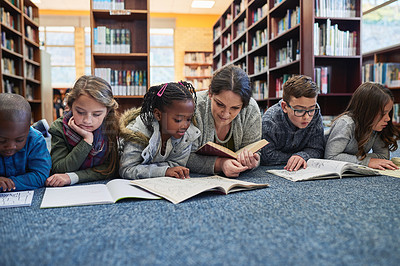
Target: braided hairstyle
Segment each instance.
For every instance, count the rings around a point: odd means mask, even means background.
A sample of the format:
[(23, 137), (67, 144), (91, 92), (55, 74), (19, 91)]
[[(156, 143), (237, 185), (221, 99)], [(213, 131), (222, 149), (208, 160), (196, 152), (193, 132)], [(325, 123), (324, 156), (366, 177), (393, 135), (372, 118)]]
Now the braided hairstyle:
[(145, 94), (140, 114), (142, 120), (149, 130), (153, 130), (152, 125), (153, 120), (155, 119), (154, 115), (154, 111), (156, 108), (162, 111), (166, 110), (164, 108), (172, 105), (173, 101), (179, 101), (192, 100), (196, 104), (197, 99), (195, 89), (192, 84), (185, 81), (181, 81), (179, 82), (172, 82), (150, 87), (147, 93)]

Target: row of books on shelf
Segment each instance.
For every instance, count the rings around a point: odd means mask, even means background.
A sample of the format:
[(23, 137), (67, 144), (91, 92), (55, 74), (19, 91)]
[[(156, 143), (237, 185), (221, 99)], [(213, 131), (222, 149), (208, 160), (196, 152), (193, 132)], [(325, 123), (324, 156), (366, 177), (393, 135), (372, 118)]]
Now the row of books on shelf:
[[(297, 5), (296, 9), (288, 9), (285, 16), (281, 19), (278, 22), (277, 27), (278, 25), (277, 31), (277, 35), (278, 35), (294, 27), (299, 24), (300, 24), (300, 7), (298, 6)], [(272, 38), (274, 37), (273, 35)]]
[(232, 22), (232, 15), (229, 13), (228, 13), (225, 18), (225, 28), (231, 24)]
[(103, 10), (121, 10), (125, 9), (125, 5), (124, 0), (93, 0), (92, 3), (92, 9)]
[(366, 64), (362, 66), (362, 81), (364, 82), (368, 81), (377, 82), (385, 85), (391, 88), (395, 88), (393, 87), (400, 88), (400, 63), (392, 63), (384, 63)]
[(94, 46), (94, 53), (130, 53), (131, 49), (131, 33), (129, 29), (112, 29), (105, 26), (100, 26), (93, 29), (93, 33), (94, 39), (93, 38)]
[(3, 79), (3, 83), (2, 90), (6, 93), (11, 93), (20, 94), (20, 88), (18, 84), (13, 82), (13, 81), (7, 79)]
[(237, 25), (236, 32), (236, 36), (239, 36), (246, 31), (247, 20), (248, 19), (244, 18), (243, 21), (239, 22)]
[(25, 37), (32, 41), (36, 43), (35, 39), (36, 40), (38, 38), (36, 38), (37, 33), (35, 29), (34, 29), (29, 25), (25, 25)]
[(34, 18), (33, 10), (32, 6), (24, 6), (24, 13), (31, 19), (35, 21), (38, 19), (36, 18)]
[(27, 59), (34, 60), (34, 51), (35, 51), (33, 47), (26, 45), (24, 45), (24, 50), (25, 56)]
[(334, 0), (336, 1), (328, 0), (315, 0), (315, 16), (318, 17), (355, 17), (356, 13), (355, 9), (356, 1), (354, 0)]
[(220, 36), (221, 32), (221, 26), (219, 26), (213, 29), (213, 39), (218, 38), (216, 37)]
[(299, 40), (289, 39), (286, 46), (277, 50), (275, 55), (276, 57), (276, 64), (277, 68), (279, 66), (288, 64), (292, 62), (300, 59), (300, 44)]
[(275, 79), (275, 97), (280, 98), (283, 96), (283, 85), (287, 80), (293, 76), (295, 75), (293, 74), (283, 74), (282, 76)]
[(25, 63), (24, 74), (26, 75), (24, 75), (25, 77), (30, 79), (35, 80), (36, 72), (36, 66), (33, 65), (28, 63)]
[(7, 38), (6, 32), (2, 31), (1, 34), (1, 45), (9, 50), (16, 52), (15, 49), (15, 43), (14, 39), (10, 38)]
[(232, 52), (229, 50), (228, 49), (225, 53), (226, 57), (226, 64), (230, 63), (231, 61), (232, 63)]
[(254, 74), (256, 74), (267, 71), (268, 67), (268, 57), (266, 56), (255, 56), (254, 59)]
[(253, 83), (253, 98), (256, 100), (260, 100), (268, 98), (268, 89), (267, 82), (264, 80), (255, 80)]
[(237, 56), (238, 58), (244, 56), (246, 54), (247, 48), (247, 42), (243, 41), (244, 42), (239, 43), (237, 47), (237, 52), (238, 56)]
[(245, 1), (243, 0), (241, 0), (240, 3), (234, 5), (234, 12), (235, 16), (236, 16), (241, 13), (241, 12), (245, 10)]
[(263, 5), (263, 6), (256, 9), (251, 12), (251, 18), (252, 24), (256, 23), (258, 21), (263, 18), (263, 17), (267, 15), (268, 9), (268, 3), (267, 3)]
[(110, 68), (94, 68), (94, 75), (100, 77), (107, 81), (111, 85), (112, 89), (114, 95), (119, 96), (124, 96), (143, 95), (146, 93), (147, 83), (147, 70), (114, 70)]
[(322, 66), (320, 67), (316, 67), (314, 68), (314, 72), (315, 82), (320, 90), (321, 95), (322, 94), (325, 94), (330, 93), (330, 88), (331, 70), (331, 66)]
[[(0, 9), (0, 17), (1, 23), (7, 26), (16, 30), (19, 30), (19, 25), (18, 21), (20, 20), (14, 18), (14, 17), (11, 13), (7, 11), (2, 7)], [(18, 18), (17, 14), (16, 16), (15, 14), (16, 18)]]
[(201, 90), (203, 90), (208, 89), (211, 82), (211, 78), (206, 78), (208, 79), (197, 79), (189, 80), (190, 84), (191, 82), (196, 91)]
[(267, 43), (267, 28), (266, 28), (262, 30), (257, 30), (254, 35), (252, 39), (252, 49), (254, 49), (263, 45), (266, 43)]
[(229, 33), (225, 36), (223, 36), (223, 46), (225, 47), (231, 44), (232, 40), (232, 36), (231, 33)]
[(3, 57), (2, 59), (1, 57), (1, 72), (6, 74), (17, 75), (16, 70), (16, 64), (15, 60), (14, 60), (10, 58)]
[(184, 58), (184, 62), (187, 63), (209, 64), (212, 64), (212, 59), (213, 57), (212, 52), (195, 52), (191, 53), (185, 53)]
[(400, 122), (400, 103), (395, 103), (393, 106), (393, 116), (392, 121), (395, 123), (399, 124)]
[(355, 31), (350, 32), (349, 30), (343, 31), (338, 29), (338, 24), (331, 25), (331, 20), (327, 18), (326, 24), (324, 23), (320, 25), (318, 22), (314, 23), (314, 55), (343, 56), (355, 56), (357, 51), (357, 32)]
[(197, 77), (212, 76), (212, 68), (211, 66), (205, 67), (198, 67), (194, 68), (187, 66), (185, 66), (184, 69), (184, 75), (186, 76)]
[(221, 43), (219, 43), (215, 45), (215, 54), (217, 54), (221, 52), (222, 51), (222, 47)]

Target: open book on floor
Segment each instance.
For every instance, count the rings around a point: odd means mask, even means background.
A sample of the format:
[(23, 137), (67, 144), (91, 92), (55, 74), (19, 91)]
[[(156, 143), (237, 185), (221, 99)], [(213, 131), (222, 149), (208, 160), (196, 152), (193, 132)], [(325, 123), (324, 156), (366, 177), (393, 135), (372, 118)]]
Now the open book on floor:
[(32, 201), (34, 193), (33, 189), (28, 191), (4, 192), (0, 193), (0, 208), (21, 207), (27, 206), (31, 206)]
[(44, 194), (40, 208), (66, 207), (71, 206), (93, 205), (100, 204), (110, 204), (115, 203), (119, 200), (128, 198), (149, 199), (161, 199), (161, 198), (136, 187), (130, 185), (130, 180), (120, 179), (114, 179), (105, 184), (97, 184), (61, 187), (47, 187)]
[(305, 169), (301, 168), (301, 169), (297, 171), (277, 170), (266, 170), (270, 173), (285, 178), (292, 181), (303, 181), (320, 179), (337, 178), (347, 177), (354, 176), (361, 176), (380, 175), (379, 171), (368, 167), (352, 163), (340, 161), (331, 160), (323, 159), (309, 159), (307, 162), (307, 168)]
[(208, 142), (201, 146), (196, 152), (197, 153), (203, 155), (216, 156), (237, 159), (238, 155), (242, 150), (246, 149), (254, 153), (256, 152), (268, 144), (269, 142), (264, 139), (262, 139), (258, 141), (250, 144), (246, 146), (235, 152), (229, 149), (218, 144), (212, 142)]
[(218, 191), (224, 194), (232, 192), (268, 187), (268, 184), (258, 184), (250, 182), (242, 181), (235, 179), (230, 179), (218, 176), (208, 176), (206, 177), (194, 177), (187, 179), (180, 179), (169, 177), (161, 177), (137, 180), (132, 180), (131, 183), (154, 194), (162, 197), (170, 201), (175, 204), (179, 203), (203, 192), (210, 191)]

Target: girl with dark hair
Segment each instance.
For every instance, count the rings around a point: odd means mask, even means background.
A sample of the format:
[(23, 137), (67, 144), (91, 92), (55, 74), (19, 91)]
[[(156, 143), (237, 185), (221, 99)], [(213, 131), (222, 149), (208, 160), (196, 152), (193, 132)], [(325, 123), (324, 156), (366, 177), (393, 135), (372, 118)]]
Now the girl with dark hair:
[(394, 98), (392, 92), (379, 83), (365, 82), (359, 86), (352, 96), (349, 104), (345, 111), (335, 119), (331, 128), (326, 133), (327, 142), (325, 150), (325, 158), (330, 159), (350, 162), (359, 164), (382, 170), (387, 169), (393, 170), (399, 168), (390, 160), (390, 151), (394, 151), (398, 148), (397, 141), (400, 136), (399, 132), (392, 122)]
[(50, 127), (49, 132), (52, 137), (51, 141), (52, 175), (46, 181), (46, 186), (63, 186), (78, 183), (113, 178), (118, 171), (119, 160), (118, 159), (118, 144), (119, 128), (117, 114), (118, 104), (113, 96), (111, 86), (103, 79), (93, 76), (82, 76), (75, 83), (73, 87), (67, 95), (67, 104), (70, 110), (63, 116), (54, 121)]
[(180, 178), (189, 178), (189, 169), (185, 167), (192, 147), (192, 142), (200, 136), (200, 131), (192, 123), (195, 106), (196, 94), (192, 84), (182, 81), (177, 83), (168, 83), (157, 86), (152, 86), (146, 94), (141, 109), (131, 109), (125, 112), (121, 118), (121, 136), (123, 139), (123, 152), (121, 157), (120, 176), (127, 179), (134, 179), (165, 176)]
[[(194, 150), (208, 142), (214, 142), (230, 149), (236, 151), (244, 147), (261, 139), (261, 116), (259, 108), (255, 100), (251, 98), (252, 92), (249, 79), (246, 73), (239, 67), (231, 65), (216, 72), (212, 79), (209, 90), (198, 93), (198, 96), (195, 115), (197, 124), (202, 133), (201, 137), (194, 143)], [(228, 177), (236, 177), (243, 171), (257, 167), (260, 161), (260, 157), (258, 153), (253, 153), (245, 150), (239, 154), (238, 160), (212, 156), (199, 155), (194, 152), (191, 153), (187, 165), (190, 170), (194, 172), (211, 175), (217, 173), (222, 173)]]

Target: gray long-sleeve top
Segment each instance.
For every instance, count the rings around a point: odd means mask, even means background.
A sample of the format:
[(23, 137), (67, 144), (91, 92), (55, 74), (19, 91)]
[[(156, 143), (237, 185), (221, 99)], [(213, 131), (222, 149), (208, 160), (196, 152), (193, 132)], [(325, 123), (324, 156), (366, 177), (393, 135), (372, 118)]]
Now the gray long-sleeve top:
[(290, 157), (294, 155), (297, 155), (301, 157), (306, 161), (311, 158), (322, 158), (324, 154), (324, 135), (321, 114), (315, 115), (308, 126), (303, 129), (296, 127), (290, 120), (287, 114), (281, 109), (281, 101), (269, 108), (264, 114), (262, 118), (262, 138), (270, 142), (270, 143), (261, 150), (261, 165), (271, 165), (286, 164)]
[[(202, 91), (197, 94), (197, 100), (195, 117), (197, 121), (197, 126), (202, 133), (198, 139), (194, 141), (192, 148), (192, 152), (187, 163), (187, 167), (193, 172), (210, 175), (214, 174), (214, 167), (217, 157), (215, 156), (209, 156), (199, 155), (194, 152), (208, 141), (214, 142), (215, 132), (214, 120), (211, 111), (211, 102), (207, 91)], [(261, 116), (258, 105), (255, 100), (251, 98), (248, 106), (242, 109), (232, 122), (231, 129), (235, 147), (235, 151), (236, 151), (244, 147), (261, 139)]]
[[(389, 159), (390, 157), (389, 148), (385, 144), (381, 138), (379, 132), (374, 131), (371, 136), (368, 142), (365, 144), (364, 149), (367, 155), (363, 160), (359, 160), (356, 155), (358, 151), (357, 142), (354, 135), (355, 129), (355, 122), (349, 115), (344, 115), (335, 121), (330, 129), (325, 134), (327, 141), (325, 151), (325, 158), (327, 159), (343, 161), (359, 164), (366, 166), (368, 166), (371, 158)], [(372, 153), (367, 153), (371, 150), (372, 148)]]

